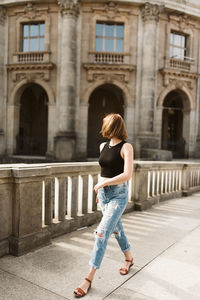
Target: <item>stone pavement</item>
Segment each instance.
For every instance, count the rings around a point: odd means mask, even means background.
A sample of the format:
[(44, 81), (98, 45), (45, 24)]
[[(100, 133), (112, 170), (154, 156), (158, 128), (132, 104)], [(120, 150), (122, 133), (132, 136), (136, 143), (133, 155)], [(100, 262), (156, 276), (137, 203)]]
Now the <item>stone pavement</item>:
[[(200, 194), (195, 194), (189, 197), (171, 200), (163, 202), (146, 211), (129, 213), (123, 216), (123, 222), (126, 232), (131, 243), (135, 261), (135, 265), (127, 276), (121, 276), (118, 270), (122, 265), (123, 257), (114, 238), (110, 238), (109, 245), (100, 270), (97, 273), (90, 292), (83, 298), (95, 300), (102, 299), (113, 300), (117, 299), (128, 300), (200, 300)], [(88, 269), (88, 262), (93, 244), (93, 231), (96, 226), (92, 226), (54, 239), (53, 244), (20, 257), (6, 256), (0, 259), (0, 300), (51, 300), (74, 299), (72, 292), (86, 274)]]

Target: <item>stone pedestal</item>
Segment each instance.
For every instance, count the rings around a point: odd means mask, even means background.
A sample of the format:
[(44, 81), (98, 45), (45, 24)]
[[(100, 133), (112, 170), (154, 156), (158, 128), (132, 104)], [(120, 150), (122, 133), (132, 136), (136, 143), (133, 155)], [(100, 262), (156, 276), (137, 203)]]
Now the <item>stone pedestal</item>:
[(58, 160), (69, 160), (73, 159), (75, 150), (75, 127), (76, 105), (76, 43), (77, 19), (79, 12), (80, 7), (78, 0), (57, 0), (60, 8), (62, 26), (61, 27), (62, 31), (61, 35), (60, 62), (60, 67), (59, 69), (60, 73), (58, 85), (59, 91), (58, 108), (59, 112), (58, 119), (58, 132), (55, 141), (55, 155)]
[(55, 147), (56, 159), (59, 161), (70, 161), (75, 159), (76, 157), (76, 142), (75, 133), (73, 132), (60, 132), (55, 138)]
[(42, 187), (43, 175), (46, 175), (48, 173), (48, 169), (36, 169), (34, 172), (28, 168), (26, 169), (12, 169), (13, 179), (13, 200), (12, 221), (12, 234), (9, 238), (10, 253), (14, 255), (19, 256), (33, 249), (50, 243), (51, 239), (50, 233), (47, 229), (42, 227)]

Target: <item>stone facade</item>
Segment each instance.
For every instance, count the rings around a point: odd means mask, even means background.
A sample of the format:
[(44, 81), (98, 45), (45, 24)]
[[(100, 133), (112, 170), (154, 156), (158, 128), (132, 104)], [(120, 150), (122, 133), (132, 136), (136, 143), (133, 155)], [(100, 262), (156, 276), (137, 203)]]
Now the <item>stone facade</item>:
[[(124, 117), (127, 127), (130, 141), (134, 146), (136, 157), (141, 157), (143, 153), (155, 153), (155, 149), (171, 151), (175, 157), (200, 157), (200, 70), (199, 66), (200, 56), (200, 5), (195, 1), (170, 0), (140, 1), (133, 0), (125, 1), (70, 0), (26, 1), (1, 0), (0, 9), (0, 92), (0, 156), (5, 157), (12, 157), (13, 155), (44, 156), (49, 159), (61, 161), (84, 160), (98, 155), (98, 145), (101, 140), (99, 130), (103, 116), (111, 111), (121, 113)], [(123, 28), (123, 51), (97, 51), (97, 24), (115, 28), (113, 43), (117, 43), (116, 32), (117, 23)], [(44, 48), (29, 51), (22, 49), (25, 42), (24, 26), (44, 24)], [(184, 56), (171, 55), (171, 48), (183, 48)], [(184, 45), (171, 41), (173, 34), (184, 40)], [(45, 107), (36, 110), (37, 100)], [(105, 34), (102, 43), (107, 43)], [(28, 36), (30, 44), (35, 37), (33, 33), (32, 41)]]

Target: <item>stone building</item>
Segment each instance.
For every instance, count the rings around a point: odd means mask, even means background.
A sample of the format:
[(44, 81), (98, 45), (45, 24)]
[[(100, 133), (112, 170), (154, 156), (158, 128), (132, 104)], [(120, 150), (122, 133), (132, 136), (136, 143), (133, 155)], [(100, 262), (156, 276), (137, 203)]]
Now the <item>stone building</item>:
[(127, 127), (130, 141), (134, 146), (136, 158), (148, 153), (151, 157), (151, 149), (164, 149), (172, 152), (175, 158), (200, 157), (200, 2), (195, 0), (156, 0), (152, 1), (134, 0), (24, 0), (0, 0), (0, 157), (25, 156), (42, 156), (54, 160), (81, 160), (98, 157), (98, 145), (102, 140), (99, 134), (102, 119), (108, 112), (118, 112), (124, 117)]

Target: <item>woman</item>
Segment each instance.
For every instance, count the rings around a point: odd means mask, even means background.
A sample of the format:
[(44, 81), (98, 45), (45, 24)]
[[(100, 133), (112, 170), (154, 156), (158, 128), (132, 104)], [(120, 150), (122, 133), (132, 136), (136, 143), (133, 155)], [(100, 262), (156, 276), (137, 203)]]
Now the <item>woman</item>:
[(128, 190), (127, 181), (132, 177), (133, 167), (133, 149), (131, 145), (125, 141), (127, 138), (127, 133), (124, 121), (119, 114), (109, 114), (103, 119), (103, 123), (101, 131), (102, 136), (111, 140), (107, 143), (102, 143), (100, 146), (100, 151), (99, 163), (101, 167), (101, 176), (99, 182), (95, 185), (94, 189), (97, 194), (97, 201), (100, 205), (102, 210), (103, 216), (96, 232), (96, 237), (91, 259), (89, 263), (91, 268), (87, 276), (79, 287), (74, 291), (75, 297), (83, 297), (89, 290), (96, 271), (99, 268), (105, 252), (108, 240), (113, 232), (125, 257), (124, 267), (120, 269), (120, 275), (127, 275), (132, 265), (133, 267), (133, 258), (130, 251), (130, 246), (123, 229), (123, 227), (120, 219), (126, 207), (128, 200)]

